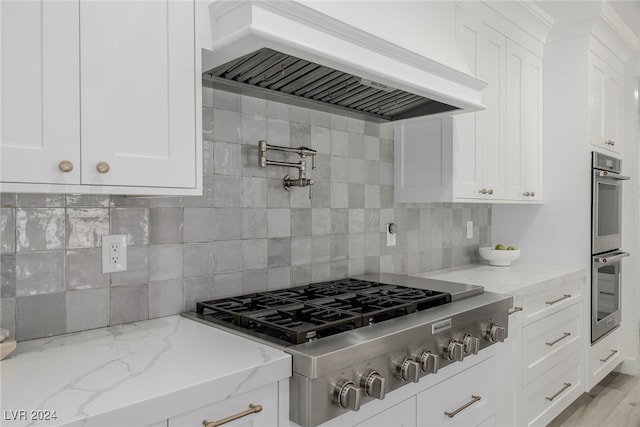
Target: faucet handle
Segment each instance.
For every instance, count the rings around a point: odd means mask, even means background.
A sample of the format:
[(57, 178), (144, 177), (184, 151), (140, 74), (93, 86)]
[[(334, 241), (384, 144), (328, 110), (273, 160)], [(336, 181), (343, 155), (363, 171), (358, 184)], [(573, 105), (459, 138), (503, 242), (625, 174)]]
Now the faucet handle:
[(315, 182), (311, 179), (308, 180), (309, 196), (309, 200), (313, 199), (312, 198), (312, 187), (314, 183)]

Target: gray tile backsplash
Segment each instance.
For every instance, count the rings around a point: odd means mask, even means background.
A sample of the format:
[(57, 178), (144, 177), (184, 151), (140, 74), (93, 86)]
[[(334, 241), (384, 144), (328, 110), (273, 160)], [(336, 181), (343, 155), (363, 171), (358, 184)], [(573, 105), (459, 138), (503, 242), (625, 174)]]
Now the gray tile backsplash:
[[(19, 341), (174, 314), (195, 308), (196, 301), (242, 293), (287, 287), (366, 273), (391, 272), (407, 274), (476, 262), (477, 247), (490, 241), (490, 204), (393, 204), (393, 127), (220, 91), (203, 88), (204, 196), (146, 198), (102, 195), (23, 194), (0, 193), (1, 306), (0, 321)], [(314, 181), (312, 201), (308, 199), (308, 188), (285, 191), (281, 185), (284, 174), (297, 174), (295, 170), (279, 167), (259, 168), (257, 143), (261, 138), (282, 146), (309, 146), (317, 150), (316, 169), (307, 172)], [(101, 236), (107, 234), (126, 234), (128, 243), (128, 271), (103, 275), (101, 271)], [(385, 226), (391, 221), (398, 223), (397, 247), (386, 247)], [(269, 152), (270, 158), (297, 162), (297, 155)], [(474, 221), (474, 239), (466, 240), (466, 221)]]

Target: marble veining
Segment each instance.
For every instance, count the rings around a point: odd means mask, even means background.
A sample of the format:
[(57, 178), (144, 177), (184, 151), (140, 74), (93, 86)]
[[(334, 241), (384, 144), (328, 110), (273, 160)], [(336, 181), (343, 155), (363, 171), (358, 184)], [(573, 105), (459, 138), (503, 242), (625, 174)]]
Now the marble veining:
[(416, 274), (416, 276), (454, 282), (484, 286), (487, 291), (507, 293), (517, 291), (525, 291), (529, 288), (538, 286), (546, 282), (557, 280), (568, 282), (586, 276), (586, 269), (573, 266), (546, 265), (522, 263), (518, 263), (507, 267), (496, 267), (483, 264), (466, 266), (460, 268), (432, 271)]
[(132, 425), (150, 424), (241, 393), (254, 388), (288, 378), (291, 374), (290, 356), (281, 351), (179, 316), (170, 317), (19, 343), (18, 350), (9, 358), (1, 362), (2, 376), (2, 408), (7, 411), (32, 410), (55, 411), (58, 418), (49, 422), (7, 419), (6, 411), (2, 425), (94, 425), (103, 424), (120, 425), (124, 423)]

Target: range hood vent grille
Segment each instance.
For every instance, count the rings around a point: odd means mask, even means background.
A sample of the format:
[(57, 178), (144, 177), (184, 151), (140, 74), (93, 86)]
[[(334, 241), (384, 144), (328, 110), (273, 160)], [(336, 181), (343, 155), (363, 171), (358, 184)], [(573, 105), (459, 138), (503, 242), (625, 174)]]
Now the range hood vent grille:
[(263, 48), (226, 63), (204, 73), (203, 77), (217, 83), (226, 83), (239, 88), (247, 87), (284, 96), (288, 99), (295, 98), (305, 100), (301, 105), (316, 107), (322, 105), (358, 113), (385, 121), (397, 120), (457, 110), (457, 107), (435, 101), (428, 98), (391, 87), (384, 84), (359, 77), (267, 48)]

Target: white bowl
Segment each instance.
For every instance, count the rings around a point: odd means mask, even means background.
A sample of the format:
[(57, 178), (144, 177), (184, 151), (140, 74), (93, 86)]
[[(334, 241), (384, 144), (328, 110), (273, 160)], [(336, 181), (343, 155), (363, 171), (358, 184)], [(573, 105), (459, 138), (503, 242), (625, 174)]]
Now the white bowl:
[(488, 261), (490, 265), (495, 266), (508, 266), (520, 256), (520, 249), (512, 250), (496, 250), (491, 247), (480, 247), (479, 250), (480, 256), (484, 259)]

